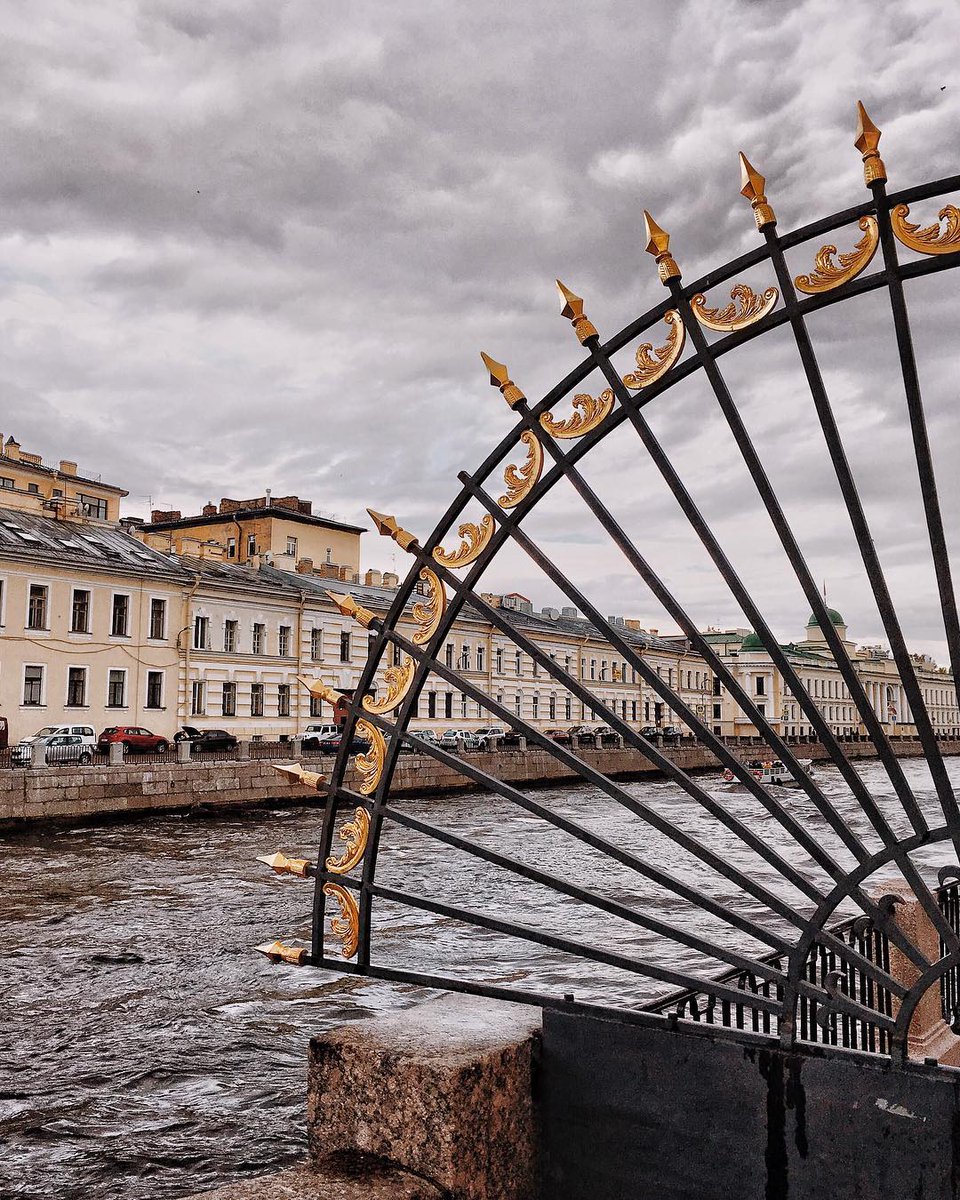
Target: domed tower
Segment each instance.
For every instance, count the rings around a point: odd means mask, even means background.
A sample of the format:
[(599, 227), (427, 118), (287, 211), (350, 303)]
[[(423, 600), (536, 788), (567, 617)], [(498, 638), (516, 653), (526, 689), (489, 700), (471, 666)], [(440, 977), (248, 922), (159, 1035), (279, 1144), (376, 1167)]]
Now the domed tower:
[[(807, 644), (818, 649), (826, 649), (827, 642), (815, 615), (811, 613), (806, 625), (806, 640)], [(846, 621), (836, 609), (828, 608), (827, 613), (832, 624), (836, 629), (841, 639), (845, 644), (848, 642)]]

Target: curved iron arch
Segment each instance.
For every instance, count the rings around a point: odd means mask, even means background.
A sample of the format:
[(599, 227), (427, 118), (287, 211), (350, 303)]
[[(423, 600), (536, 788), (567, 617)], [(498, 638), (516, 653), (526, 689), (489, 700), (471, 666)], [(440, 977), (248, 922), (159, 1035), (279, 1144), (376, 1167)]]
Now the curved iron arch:
[[(412, 566), (383, 619), (359, 612), (375, 636), (349, 711), (344, 739), (329, 782), (316, 875), (311, 948), (302, 958), (317, 966), (549, 1005), (570, 1004), (570, 998), (511, 989), (465, 976), (439, 977), (378, 965), (372, 957), (371, 920), (376, 900), (395, 901), (687, 989), (682, 1011), (694, 1011), (700, 994), (708, 1007), (748, 1004), (768, 1033), (775, 1019), (783, 1046), (799, 1046), (796, 1017), (803, 1002), (884, 1036), (895, 1062), (905, 1059), (908, 1024), (924, 990), (944, 972), (960, 967), (960, 936), (910, 855), (918, 848), (947, 841), (960, 850), (960, 812), (915, 678), (805, 325), (808, 314), (856, 296), (886, 288), (890, 298), (925, 512), (956, 687), (960, 674), (960, 628), (903, 294), (903, 281), (960, 265), (960, 242), (933, 226), (923, 231), (905, 221), (910, 206), (960, 190), (960, 174), (888, 195), (875, 141), (863, 158), (871, 199), (781, 236), (758, 174), (744, 161), (744, 194), (751, 200), (764, 244), (686, 285), (669, 251), (669, 238), (650, 219), (647, 232), (668, 296), (602, 343), (580, 300), (561, 285), (565, 311), (586, 355), (540, 402), (530, 405), (502, 365), (483, 357), (517, 422), (473, 474), (460, 473), (461, 489), (430, 535), (421, 542), (389, 520), (384, 527), (412, 556)], [(388, 791), (428, 676), (439, 676), (573, 768), (583, 778), (761, 903), (776, 920), (768, 927), (729, 908), (653, 864), (559, 815), (464, 758), (431, 746), (422, 750), (450, 767), (771, 949), (765, 958), (720, 944), (391, 807)], [(842, 646), (717, 363), (725, 354), (782, 325), (791, 329), (853, 527), (860, 536), (865, 569), (916, 718), (945, 823), (931, 828)], [(649, 402), (701, 370), (740, 448), (783, 549), (814, 611), (911, 828), (909, 836), (898, 836), (855, 771), (642, 415)], [(630, 423), (838, 768), (883, 849), (872, 853), (820, 788), (800, 769), (796, 756), (704, 640), (680, 604), (579, 472), (577, 464), (614, 430)], [(562, 479), (567, 481), (789, 768), (816, 810), (857, 864), (845, 868), (687, 706), (522, 530), (523, 520)], [(745, 823), (602, 703), (479, 596), (478, 585), (487, 567), (508, 542), (519, 546), (584, 614), (594, 629), (681, 717), (833, 885), (825, 891), (756, 836)], [(812, 903), (814, 912), (802, 911), (676, 827), (599, 770), (557, 745), (440, 660), (441, 647), (468, 602), (572, 695), (586, 698), (620, 736), (662, 768), (695, 801)], [(393, 822), (732, 966), (734, 985), (593, 947), (504, 919), (378, 885), (376, 871), (384, 822)], [(945, 948), (931, 961), (862, 886), (887, 863), (896, 865), (915, 893)], [(909, 987), (829, 927), (843, 901), (858, 905), (870, 931), (881, 933), (912, 963), (918, 977)], [(693, 352), (666, 363), (647, 353), (651, 382), (628, 386), (612, 358), (647, 335), (663, 335), (664, 320), (672, 337), (682, 325)], [(752, 292), (704, 322), (705, 294), (766, 263), (780, 295), (744, 317)], [(559, 432), (554, 409), (594, 375), (606, 385), (601, 416), (570, 441)], [(865, 236), (838, 265), (823, 247), (806, 285), (790, 276), (784, 253), (851, 227)], [(445, 602), (423, 645), (409, 639), (400, 627), (425, 569), (438, 580)], [(342, 805), (367, 814), (357, 871), (330, 868), (330, 853)], [(412, 664), (390, 718), (362, 704), (379, 670), (397, 651)], [(488, 484), (496, 469), (534, 441), (543, 462), (527, 476), (515, 466), (510, 505), (499, 502)], [(376, 742), (363, 791), (349, 787), (349, 738), (360, 721)], [(485, 525), (468, 530), (461, 562), (440, 550), (472, 505), (480, 507)], [(339, 906), (334, 915), (355, 963), (328, 953), (325, 926), (329, 899)], [(825, 967), (836, 960), (861, 981), (861, 997), (847, 995)], [(894, 238), (923, 257), (900, 263)], [(633, 1021), (652, 1018), (625, 1006), (618, 1014)], [(884, 266), (867, 273), (874, 252)], [(888, 1010), (891, 995), (899, 1005), (896, 1017)], [(797, 940), (780, 931), (793, 925)]]

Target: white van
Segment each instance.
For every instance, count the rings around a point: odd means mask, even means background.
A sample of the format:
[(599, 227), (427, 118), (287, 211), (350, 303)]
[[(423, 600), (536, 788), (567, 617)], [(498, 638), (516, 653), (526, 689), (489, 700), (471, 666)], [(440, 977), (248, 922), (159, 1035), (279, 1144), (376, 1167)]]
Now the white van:
[(342, 729), (338, 725), (330, 723), (308, 725), (301, 736), (303, 749), (307, 750), (318, 749), (321, 741), (327, 741), (339, 735)]
[(20, 745), (29, 745), (42, 739), (48, 739), (55, 736), (79, 736), (83, 744), (95, 745), (97, 740), (93, 726), (85, 725), (60, 724), (43, 727), (32, 736), (22, 739)]

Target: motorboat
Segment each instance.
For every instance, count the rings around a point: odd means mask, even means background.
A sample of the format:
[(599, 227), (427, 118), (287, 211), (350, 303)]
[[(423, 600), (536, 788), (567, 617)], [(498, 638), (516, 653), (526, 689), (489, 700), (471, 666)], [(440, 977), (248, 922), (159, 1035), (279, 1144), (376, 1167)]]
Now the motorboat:
[[(799, 782), (794, 776), (788, 767), (779, 759), (769, 759), (765, 760), (755, 759), (745, 764), (754, 778), (764, 785), (799, 786)], [(727, 768), (722, 775), (725, 783), (740, 783), (731, 769)], [(810, 774), (812, 764), (808, 761), (800, 761), (799, 765), (804, 772)]]

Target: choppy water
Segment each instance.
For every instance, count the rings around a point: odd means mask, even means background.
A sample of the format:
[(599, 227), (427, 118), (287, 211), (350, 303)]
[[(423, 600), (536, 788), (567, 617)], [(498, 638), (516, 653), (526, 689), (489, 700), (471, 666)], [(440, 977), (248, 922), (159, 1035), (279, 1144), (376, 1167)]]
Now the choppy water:
[[(270, 965), (250, 948), (263, 940), (307, 934), (311, 883), (269, 876), (254, 857), (277, 848), (309, 854), (319, 832), (320, 810), (296, 808), (208, 818), (165, 817), (128, 824), (53, 830), (0, 837), (0, 1006), (0, 1196), (21, 1199), (165, 1200), (280, 1166), (303, 1155), (306, 1048), (309, 1036), (327, 1027), (414, 1003), (427, 993), (419, 988)], [(642, 930), (411, 833), (392, 829), (385, 838), (380, 882), (656, 962), (704, 968), (699, 953), (664, 943)], [(631, 1004), (665, 989), (635, 975), (491, 931), (465, 929), (445, 916), (384, 904), (376, 926), (378, 959), (440, 973), (460, 963), (506, 985)], [(630, 905), (639, 905), (729, 945), (737, 940), (695, 910), (530, 815), (488, 796), (459, 795), (406, 803), (417, 816)], [(758, 916), (762, 907), (592, 789), (554, 790), (534, 794), (549, 809), (700, 884), (705, 892)], [(630, 784), (630, 791), (789, 898), (796, 894), (670, 783)], [(774, 837), (773, 824), (746, 796), (723, 792), (715, 776), (703, 780), (753, 827)], [(817, 777), (869, 843), (866, 826), (828, 768)], [(808, 801), (789, 793), (788, 806), (834, 848)], [(878, 765), (869, 763), (862, 774), (885, 804), (891, 794)], [(904, 769), (920, 791), (931, 791), (923, 763), (907, 762)], [(950, 859), (945, 847), (925, 852), (932, 867)], [(793, 847), (784, 857), (806, 870), (806, 859)], [(960, 780), (960, 762), (953, 760), (950, 775)]]

